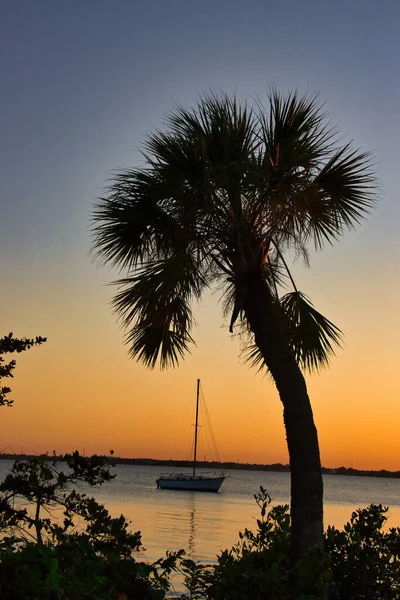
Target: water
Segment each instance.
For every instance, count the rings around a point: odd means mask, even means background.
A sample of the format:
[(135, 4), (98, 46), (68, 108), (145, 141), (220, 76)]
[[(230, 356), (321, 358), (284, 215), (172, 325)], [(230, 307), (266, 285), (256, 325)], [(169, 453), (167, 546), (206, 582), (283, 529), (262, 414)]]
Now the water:
[[(229, 472), (219, 494), (164, 490), (157, 490), (155, 481), (160, 472), (166, 469), (154, 466), (119, 465), (115, 469), (117, 479), (89, 491), (99, 502), (104, 503), (114, 516), (122, 514), (132, 521), (132, 529), (142, 531), (142, 541), (145, 549), (143, 557), (152, 561), (164, 555), (166, 550), (177, 550), (183, 547), (192, 558), (207, 562), (214, 562), (217, 554), (222, 550), (231, 547), (238, 539), (238, 532), (248, 528), (256, 528), (255, 519), (260, 516), (253, 497), (261, 485), (267, 489), (275, 504), (288, 503), (290, 492), (290, 477), (288, 473), (234, 470)], [(324, 494), (325, 526), (334, 525), (341, 528), (356, 508), (364, 507), (371, 503), (380, 503), (390, 506), (388, 526), (400, 526), (400, 479), (324, 475)], [(11, 466), (11, 461), (0, 461), (0, 481)]]

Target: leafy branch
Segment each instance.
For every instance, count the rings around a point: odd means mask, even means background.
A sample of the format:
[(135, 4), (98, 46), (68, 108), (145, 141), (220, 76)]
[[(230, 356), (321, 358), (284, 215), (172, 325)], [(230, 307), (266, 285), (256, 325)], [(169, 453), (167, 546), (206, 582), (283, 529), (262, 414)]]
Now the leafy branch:
[[(3, 357), (4, 354), (19, 353), (29, 349), (34, 346), (43, 344), (48, 339), (38, 336), (34, 339), (22, 338), (14, 338), (12, 333), (9, 333), (8, 335), (0, 339), (0, 383), (3, 378), (13, 377), (13, 371), (16, 366), (16, 360), (11, 360), (10, 362), (6, 363)], [(0, 386), (0, 406), (11, 406), (14, 402), (7, 397), (11, 391), (11, 388), (7, 386)]]

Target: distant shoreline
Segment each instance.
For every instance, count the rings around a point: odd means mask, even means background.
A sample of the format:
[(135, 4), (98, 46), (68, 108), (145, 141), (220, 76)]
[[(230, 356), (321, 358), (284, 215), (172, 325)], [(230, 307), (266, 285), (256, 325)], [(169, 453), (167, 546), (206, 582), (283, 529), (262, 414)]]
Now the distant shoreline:
[[(222, 463), (203, 461), (197, 461), (197, 467), (201, 469), (215, 469), (232, 470), (236, 469), (243, 470), (262, 471), (287, 472), (291, 471), (289, 465), (284, 465), (280, 463), (270, 464), (245, 463), (233, 462), (222, 462)], [(190, 468), (192, 465), (191, 461), (183, 460), (168, 460), (145, 458), (134, 458), (114, 457), (110, 457), (114, 464), (127, 464), (147, 466), (145, 465), (178, 468)], [(374, 470), (360, 470), (341, 466), (333, 469), (322, 467), (323, 474), (329, 474), (351, 476), (379, 477), (392, 478), (400, 478), (400, 471), (390, 471), (383, 469), (378, 471)], [(0, 455), (0, 460), (25, 460), (37, 457), (37, 455), (17, 454), (8, 454), (4, 453)], [(41, 455), (47, 456), (48, 460), (59, 458), (52, 455)]]

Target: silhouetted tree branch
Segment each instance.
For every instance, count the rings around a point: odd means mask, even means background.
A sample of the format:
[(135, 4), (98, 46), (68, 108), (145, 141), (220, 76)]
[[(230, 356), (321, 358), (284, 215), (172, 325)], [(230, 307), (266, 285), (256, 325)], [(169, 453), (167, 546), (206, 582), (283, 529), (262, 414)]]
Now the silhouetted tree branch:
[[(13, 371), (16, 365), (16, 361), (12, 360), (8, 363), (6, 363), (3, 357), (4, 354), (8, 354), (16, 352), (19, 353), (31, 348), (32, 346), (41, 344), (47, 341), (47, 338), (45, 338), (38, 336), (34, 339), (22, 338), (14, 338), (12, 333), (9, 333), (8, 335), (0, 339), (0, 383), (3, 378), (9, 377), (13, 378)], [(13, 404), (13, 400), (8, 399), (7, 395), (11, 392), (11, 388), (6, 386), (0, 386), (0, 406), (10, 406)]]

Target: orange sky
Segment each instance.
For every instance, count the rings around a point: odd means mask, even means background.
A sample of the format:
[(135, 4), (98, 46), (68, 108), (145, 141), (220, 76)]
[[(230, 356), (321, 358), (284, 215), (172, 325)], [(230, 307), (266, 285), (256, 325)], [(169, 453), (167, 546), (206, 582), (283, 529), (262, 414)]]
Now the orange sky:
[[(106, 453), (111, 449), (121, 456), (165, 458), (187, 458), (191, 446), (179, 436), (183, 416), (194, 403), (197, 376), (201, 378), (221, 459), (263, 463), (288, 462), (280, 401), (270, 379), (257, 373), (241, 362), (239, 341), (223, 327), (216, 295), (208, 294), (196, 313), (198, 324), (195, 334), (197, 346), (177, 370), (149, 371), (128, 358), (120, 333), (107, 305), (113, 289), (102, 284), (113, 278), (109, 272), (96, 270), (88, 260), (82, 281), (74, 281), (73, 273), (63, 282), (69, 293), (60, 310), (61, 298), (45, 284), (25, 295), (22, 288), (28, 283), (12, 276), (6, 295), (7, 331), (12, 328), (15, 334), (48, 335), (46, 345), (19, 356), (13, 387), (14, 408), (1, 410), (0, 433), (3, 447), (15, 452), (68, 451), (77, 448), (88, 453)], [(380, 298), (373, 293), (380, 281), (363, 279), (363, 241), (353, 259), (352, 291), (339, 285), (341, 268), (346, 266), (348, 243), (345, 239), (344, 244), (314, 257), (315, 269), (308, 272), (296, 265), (299, 287), (309, 293), (316, 306), (345, 330), (345, 346), (332, 361), (331, 369), (306, 377), (319, 433), (323, 465), (330, 467), (341, 465), (375, 469), (399, 469), (400, 446), (397, 366), (399, 357), (396, 331), (380, 308)], [(386, 282), (386, 315), (395, 315), (397, 303), (383, 270), (380, 275)], [(20, 315), (18, 328), (13, 327), (14, 314)], [(328, 268), (335, 257), (335, 268)]]

